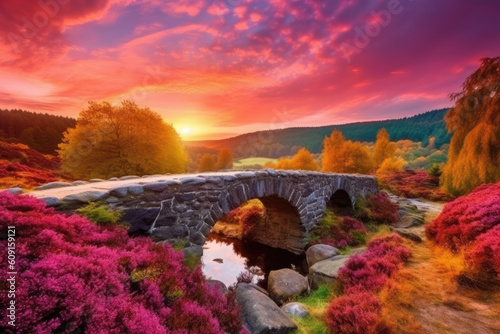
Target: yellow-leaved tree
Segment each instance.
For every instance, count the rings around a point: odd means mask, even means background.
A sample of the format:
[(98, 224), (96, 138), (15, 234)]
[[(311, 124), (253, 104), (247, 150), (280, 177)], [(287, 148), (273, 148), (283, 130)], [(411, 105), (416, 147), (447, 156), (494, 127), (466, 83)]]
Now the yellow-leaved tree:
[(384, 127), (378, 131), (372, 157), (374, 163), (378, 168), (386, 159), (394, 157), (397, 147), (396, 143), (390, 141), (389, 133)]
[(161, 116), (147, 108), (142, 108), (130, 101), (124, 101), (118, 106), (114, 106), (107, 102), (89, 102), (89, 106), (80, 112), (75, 128), (69, 129), (65, 134), (58, 151), (63, 170), (80, 179), (117, 177), (127, 175), (140, 175), (162, 173), (180, 173), (185, 171), (187, 159), (183, 144), (179, 136), (172, 126), (164, 122)]
[(358, 142), (353, 142), (349, 140), (346, 140), (341, 131), (335, 129), (330, 136), (325, 138), (324, 142), (322, 164), (322, 169), (324, 172), (345, 173), (354, 173), (367, 174), (375, 167), (369, 152), (368, 147)]
[(233, 154), (231, 149), (229, 148), (223, 148), (218, 152), (218, 156), (215, 168), (217, 170), (225, 169), (229, 169), (233, 168)]
[(215, 159), (213, 155), (208, 153), (204, 153), (200, 159), (198, 166), (198, 172), (215, 171), (216, 169), (216, 163)]
[(266, 163), (265, 168), (273, 168), (277, 169), (290, 170), (300, 170), (319, 171), (320, 169), (318, 164), (314, 158), (310, 151), (305, 148), (301, 148), (293, 157), (289, 158), (281, 158), (276, 162), (272, 162)]
[(448, 154), (448, 160), (441, 176), (441, 180), (444, 190), (454, 195), (462, 195), (469, 192), (479, 185), (486, 183), (493, 183), (500, 180), (500, 57), (482, 59), (482, 63), (478, 70), (468, 77), (462, 85), (462, 92), (450, 95), (455, 104), (444, 117), (448, 130), (453, 133)]

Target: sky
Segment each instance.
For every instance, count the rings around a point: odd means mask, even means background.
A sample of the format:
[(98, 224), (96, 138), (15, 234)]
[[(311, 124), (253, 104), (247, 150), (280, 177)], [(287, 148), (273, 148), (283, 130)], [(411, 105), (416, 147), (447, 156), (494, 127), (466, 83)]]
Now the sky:
[(0, 0), (0, 109), (16, 108), (74, 117), (92, 101), (109, 101), (117, 105), (123, 100), (132, 100), (157, 112), (187, 140), (224, 138), (248, 132), (298, 126), (315, 126), (411, 116), (425, 111), (452, 106), (449, 94), (460, 90), (461, 82), (479, 66), (481, 58), (500, 56), (500, 0), (243, 0), (39, 0)]

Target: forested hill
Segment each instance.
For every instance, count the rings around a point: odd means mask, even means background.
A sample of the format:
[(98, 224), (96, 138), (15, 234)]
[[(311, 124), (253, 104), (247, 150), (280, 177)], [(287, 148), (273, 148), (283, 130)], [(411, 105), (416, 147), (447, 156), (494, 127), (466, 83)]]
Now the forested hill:
[(46, 154), (51, 153), (55, 153), (57, 146), (62, 140), (63, 134), (67, 129), (76, 125), (76, 120), (71, 118), (46, 114), (37, 113), (20, 110), (6, 110), (0, 109), (0, 140), (10, 142), (21, 142), (38, 151)]
[(232, 148), (236, 156), (250, 156), (277, 157), (292, 154), (299, 147), (305, 147), (315, 154), (321, 152), (324, 137), (330, 135), (333, 129), (340, 129), (347, 139), (359, 141), (374, 141), (378, 130), (382, 128), (386, 128), (392, 140), (408, 139), (426, 144), (430, 135), (436, 137), (436, 147), (440, 147), (442, 144), (449, 143), (450, 137), (445, 128), (444, 117), (448, 109), (441, 109), (427, 112), (411, 117), (389, 120), (365, 122), (317, 127), (290, 128), (278, 130), (263, 131), (241, 135), (236, 137), (220, 140), (189, 142), (185, 144), (192, 146), (203, 146), (216, 149), (227, 147)]

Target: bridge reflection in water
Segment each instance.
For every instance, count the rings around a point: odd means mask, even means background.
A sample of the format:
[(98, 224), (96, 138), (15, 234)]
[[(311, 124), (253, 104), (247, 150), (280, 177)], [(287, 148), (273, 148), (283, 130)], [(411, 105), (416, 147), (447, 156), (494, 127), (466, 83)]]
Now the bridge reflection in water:
[[(228, 286), (235, 283), (239, 274), (247, 270), (255, 273), (254, 282), (267, 289), (267, 279), (270, 271), (286, 268), (291, 268), (292, 265), (300, 272), (305, 275), (307, 267), (304, 253), (303, 255), (297, 255), (282, 249), (274, 248), (255, 242), (225, 237), (219, 234), (211, 233), (203, 247), (204, 251), (202, 257), (203, 271), (206, 277), (221, 281)], [(215, 261), (220, 259), (223, 262)]]

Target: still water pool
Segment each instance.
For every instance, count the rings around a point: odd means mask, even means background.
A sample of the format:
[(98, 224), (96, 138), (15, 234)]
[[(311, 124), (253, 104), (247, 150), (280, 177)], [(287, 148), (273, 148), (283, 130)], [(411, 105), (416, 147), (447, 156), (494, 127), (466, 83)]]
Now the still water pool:
[(208, 237), (204, 247), (204, 252), (202, 258), (203, 271), (206, 277), (212, 279), (221, 281), (227, 286), (234, 284), (237, 280), (238, 275), (242, 272), (249, 271), (254, 273), (254, 282), (266, 289), (269, 271), (294, 267), (304, 275), (306, 272), (306, 264), (305, 255), (297, 255), (281, 249), (274, 248), (253, 242), (224, 237), (224, 236), (213, 233)]

